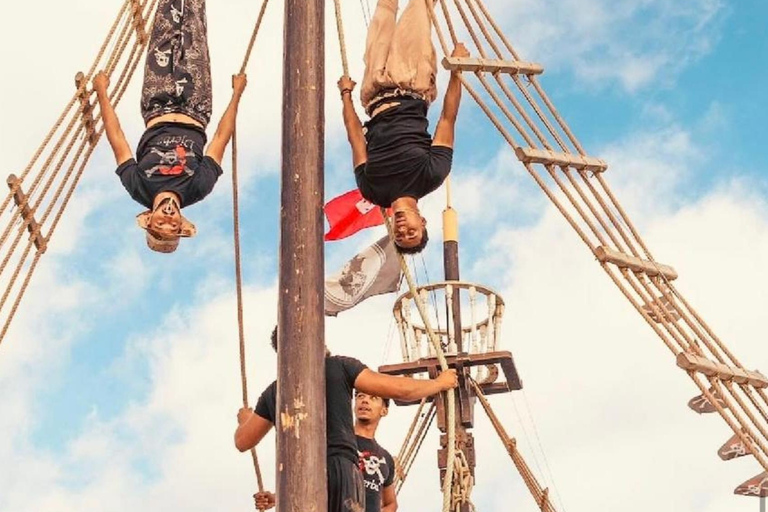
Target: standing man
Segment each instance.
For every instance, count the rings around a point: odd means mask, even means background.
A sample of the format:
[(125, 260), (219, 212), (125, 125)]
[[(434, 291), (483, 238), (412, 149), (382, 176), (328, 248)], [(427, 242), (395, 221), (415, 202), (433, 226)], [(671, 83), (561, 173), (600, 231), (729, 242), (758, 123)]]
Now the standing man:
[[(368, 30), (365, 57), (365, 72), (361, 89), (361, 101), (370, 120), (363, 126), (355, 111), (352, 96), (356, 83), (344, 75), (338, 82), (343, 104), (343, 117), (352, 153), (356, 183), (363, 197), (376, 205), (393, 210), (396, 248), (402, 253), (419, 253), (428, 241), (426, 221), (420, 214), (418, 200), (437, 189), (451, 172), (455, 126), (461, 98), (461, 83), (458, 72), (452, 72), (443, 103), (443, 109), (433, 136), (429, 135), (427, 114), (429, 106), (436, 99), (436, 53), (432, 43), (431, 0), (410, 0), (401, 17), (397, 20), (398, 0), (379, 0)], [(460, 42), (451, 55), (455, 57), (466, 57), (470, 54)]]
[(376, 430), (381, 419), (387, 415), (390, 399), (368, 394), (361, 391), (357, 391), (354, 404), (355, 416), (355, 432), (366, 493), (366, 512), (396, 512), (398, 507), (394, 484), (395, 463), (390, 453), (379, 445), (375, 439)]
[[(365, 496), (363, 480), (359, 465), (359, 459), (351, 406), (354, 389), (373, 395), (408, 400), (416, 400), (455, 388), (459, 384), (455, 370), (449, 370), (430, 380), (421, 380), (405, 377), (395, 377), (377, 373), (369, 369), (357, 359), (327, 354), (325, 361), (326, 387), (326, 424), (327, 446), (328, 512), (360, 512), (364, 506)], [(276, 423), (278, 414), (276, 401), (277, 385), (275, 380), (261, 395), (254, 410), (243, 408), (238, 413), (238, 425), (234, 437), (236, 448), (243, 452), (259, 444)], [(265, 492), (255, 495), (257, 508), (265, 509), (275, 505), (275, 495)], [(272, 335), (272, 347), (277, 350), (277, 328)]]
[(141, 112), (146, 129), (138, 145), (135, 156), (123, 132), (108, 94), (109, 78), (103, 71), (94, 76), (94, 88), (98, 97), (107, 138), (113, 151), (118, 167), (116, 171), (129, 195), (148, 209), (137, 217), (138, 226), (146, 231), (147, 244), (154, 251), (166, 253), (175, 251), (181, 237), (190, 237), (196, 234), (196, 227), (181, 214), (181, 209), (200, 201), (210, 193), (222, 172), (221, 161), (234, 129), (239, 102), (247, 83), (246, 75), (234, 75), (232, 98), (209, 145), (206, 132), (212, 111), (211, 72), (207, 35), (206, 0), (160, 0), (148, 46), (141, 100)]

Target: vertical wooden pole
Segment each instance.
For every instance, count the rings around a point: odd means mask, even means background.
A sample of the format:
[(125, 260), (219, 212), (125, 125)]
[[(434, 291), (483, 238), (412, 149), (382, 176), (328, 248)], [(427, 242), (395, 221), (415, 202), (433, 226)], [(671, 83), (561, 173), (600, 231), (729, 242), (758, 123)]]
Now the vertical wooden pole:
[(278, 512), (325, 512), (327, 508), (326, 466), (325, 353), (323, 304), (324, 264), (322, 215), (324, 174), (324, 0), (285, 0), (283, 92), (280, 268), (279, 281), (277, 473)]
[[(474, 439), (472, 434), (466, 429), (473, 426), (474, 417), (473, 398), (469, 388), (469, 383), (462, 372), (469, 370), (456, 367), (460, 381), (458, 392), (456, 423), (456, 448), (466, 456), (470, 469), (474, 475), (475, 460)], [(445, 281), (460, 281), (458, 229), (458, 216), (456, 211), (449, 206), (443, 213), (444, 265)], [(471, 347), (463, 347), (461, 313), (461, 292), (460, 288), (455, 288), (452, 298), (452, 303), (446, 305), (448, 312), (447, 322), (452, 323), (457, 352), (461, 353)], [(447, 457), (447, 434), (441, 435), (441, 448), (438, 455), (438, 460), (441, 472), (441, 482), (444, 474)], [(468, 503), (461, 503), (460, 512), (469, 512), (470, 508)], [(443, 424), (448, 424), (446, 418)]]

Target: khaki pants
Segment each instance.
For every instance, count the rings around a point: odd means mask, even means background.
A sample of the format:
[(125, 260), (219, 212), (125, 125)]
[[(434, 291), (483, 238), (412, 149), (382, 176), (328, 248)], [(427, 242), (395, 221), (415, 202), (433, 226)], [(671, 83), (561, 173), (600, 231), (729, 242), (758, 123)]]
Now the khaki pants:
[(365, 73), (361, 89), (361, 100), (366, 109), (375, 98), (383, 93), (396, 91), (414, 94), (424, 98), (429, 104), (436, 98), (436, 54), (431, 38), (431, 23), (430, 10), (434, 0), (410, 0), (399, 20), (396, 21), (399, 0), (378, 0), (376, 10), (369, 26), (364, 60), (366, 65)]

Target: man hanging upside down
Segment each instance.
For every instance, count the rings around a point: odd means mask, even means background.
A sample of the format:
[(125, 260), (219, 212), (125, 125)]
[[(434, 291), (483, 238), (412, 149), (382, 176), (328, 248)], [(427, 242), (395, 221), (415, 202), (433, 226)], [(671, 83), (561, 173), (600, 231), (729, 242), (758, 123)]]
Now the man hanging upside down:
[[(397, 23), (398, 0), (379, 0), (367, 34), (365, 61), (366, 66), (361, 92), (361, 101), (370, 119), (365, 125), (365, 131), (355, 111), (351, 94), (356, 84), (350, 77), (342, 77), (338, 83), (342, 98), (344, 120), (352, 151), (357, 185), (364, 198), (381, 207), (393, 208), (395, 241), (399, 251), (405, 253), (419, 253), (428, 241), (426, 221), (419, 212), (418, 200), (438, 188), (451, 171), (454, 140), (454, 129), (461, 98), (461, 84), (457, 72), (452, 73), (445, 96), (442, 113), (433, 138), (428, 133), (427, 110), (436, 97), (436, 55), (431, 39), (430, 1), (426, 0), (411, 0)], [(470, 53), (459, 43), (452, 53), (453, 57), (467, 57)]]
[(246, 75), (233, 76), (233, 95), (211, 142), (206, 149), (207, 138), (205, 130), (210, 120), (212, 108), (211, 78), (205, 0), (160, 0), (153, 29), (149, 42), (141, 100), (141, 111), (146, 129), (138, 145), (135, 158), (122, 130), (108, 94), (109, 78), (103, 71), (96, 75), (94, 83), (102, 113), (106, 134), (118, 164), (117, 175), (132, 198), (149, 209), (137, 217), (138, 225), (146, 230), (147, 244), (153, 250), (166, 253), (175, 251), (181, 238), (195, 235), (195, 226), (181, 215), (181, 209), (200, 201), (210, 193), (222, 172), (221, 165), (224, 151), (233, 133), (240, 99), (247, 83)]
[[(358, 448), (353, 423), (351, 402), (354, 388), (366, 394), (396, 399), (416, 400), (455, 388), (458, 384), (456, 371), (452, 369), (442, 373), (435, 379), (428, 380), (389, 376), (372, 371), (359, 361), (353, 358), (327, 355), (325, 359), (326, 393), (327, 470), (328, 482), (328, 512), (359, 512), (365, 509), (365, 493), (362, 475), (359, 466)], [(235, 433), (235, 444), (238, 450), (245, 451), (257, 445), (277, 422), (278, 414), (276, 401), (277, 385), (274, 381), (261, 395), (254, 410), (243, 408), (238, 412), (238, 426)], [(255, 496), (257, 508), (265, 510), (275, 505), (275, 496), (267, 491)], [(277, 334), (275, 329), (272, 335), (272, 347), (277, 350)]]

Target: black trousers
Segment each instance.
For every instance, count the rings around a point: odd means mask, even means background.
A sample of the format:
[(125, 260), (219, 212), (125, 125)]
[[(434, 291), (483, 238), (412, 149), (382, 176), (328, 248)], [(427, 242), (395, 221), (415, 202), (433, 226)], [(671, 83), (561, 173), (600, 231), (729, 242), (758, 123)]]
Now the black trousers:
[(141, 101), (141, 112), (145, 123), (153, 118), (170, 113), (182, 113), (207, 126), (210, 120), (212, 109), (212, 96), (210, 60), (207, 38), (207, 28), (205, 0), (160, 0), (148, 47)]
[(365, 512), (365, 494), (363, 478), (359, 466), (346, 458), (333, 456), (328, 458), (327, 463), (328, 487), (328, 512)]

